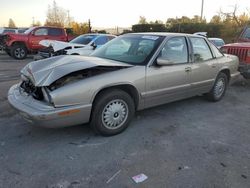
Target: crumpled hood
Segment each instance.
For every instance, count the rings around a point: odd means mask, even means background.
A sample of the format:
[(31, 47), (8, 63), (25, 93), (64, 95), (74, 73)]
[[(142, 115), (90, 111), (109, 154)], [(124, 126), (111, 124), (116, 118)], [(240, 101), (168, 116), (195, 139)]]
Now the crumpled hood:
[(67, 47), (71, 47), (73, 48), (77, 47), (78, 48), (84, 47), (87, 45), (72, 43), (59, 41), (53, 40), (42, 40), (38, 43), (41, 45), (47, 47), (52, 46), (54, 51), (57, 52), (55, 51), (61, 50)]
[(91, 57), (68, 55), (64, 55), (66, 56), (57, 56), (50, 58), (42, 60), (32, 62), (28, 64), (21, 70), (21, 74), (28, 78), (32, 81), (35, 86), (48, 86), (60, 78), (73, 72), (74, 72), (99, 66), (116, 67), (128, 67), (133, 66), (128, 64), (110, 60), (98, 58), (96, 57)]

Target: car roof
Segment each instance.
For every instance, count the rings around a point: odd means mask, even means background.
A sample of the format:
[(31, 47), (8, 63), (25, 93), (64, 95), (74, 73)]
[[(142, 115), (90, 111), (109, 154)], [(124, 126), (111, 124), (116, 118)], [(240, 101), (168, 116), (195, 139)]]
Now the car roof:
[(163, 36), (167, 37), (165, 36), (193, 36), (202, 38), (206, 38), (206, 37), (198, 35), (192, 34), (183, 33), (179, 33), (163, 32), (142, 32), (140, 33), (129, 33), (127, 34), (138, 35), (152, 35)]
[(207, 38), (210, 40), (222, 40), (224, 39), (218, 38)]
[(88, 35), (101, 36), (112, 36), (116, 37), (116, 35), (109, 34), (99, 33), (88, 33), (80, 35), (81, 36)]

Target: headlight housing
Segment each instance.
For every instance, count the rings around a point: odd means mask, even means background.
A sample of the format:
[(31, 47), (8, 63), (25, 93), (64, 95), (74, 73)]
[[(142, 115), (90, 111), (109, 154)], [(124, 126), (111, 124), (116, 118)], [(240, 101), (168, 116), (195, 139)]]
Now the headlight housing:
[(44, 98), (45, 101), (53, 105), (54, 107), (54, 103), (52, 98), (50, 94), (49, 95), (49, 91), (48, 88), (44, 87), (42, 87), (42, 91)]

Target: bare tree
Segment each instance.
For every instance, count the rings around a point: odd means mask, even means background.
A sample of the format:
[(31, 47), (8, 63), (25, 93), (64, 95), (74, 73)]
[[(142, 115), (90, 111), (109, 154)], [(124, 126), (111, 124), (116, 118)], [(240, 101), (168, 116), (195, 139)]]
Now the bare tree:
[(13, 28), (17, 27), (16, 26), (12, 18), (10, 18), (9, 21), (8, 27)]
[(56, 1), (54, 0), (52, 6), (48, 5), (47, 16), (47, 18), (45, 24), (47, 26), (51, 26), (64, 27), (67, 23), (68, 19), (68, 15), (66, 10), (61, 7), (57, 5)]
[(236, 23), (238, 27), (239, 25), (240, 27), (240, 21), (238, 19), (237, 14), (238, 6), (237, 4), (233, 6), (233, 11), (229, 12), (224, 12), (221, 10), (220, 9), (220, 14), (223, 18), (224, 21), (232, 21)]

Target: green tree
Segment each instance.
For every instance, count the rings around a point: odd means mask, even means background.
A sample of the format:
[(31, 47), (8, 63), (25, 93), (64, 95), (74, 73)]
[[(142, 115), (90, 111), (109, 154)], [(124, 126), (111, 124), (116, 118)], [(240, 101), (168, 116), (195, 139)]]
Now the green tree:
[(141, 24), (147, 24), (146, 18), (144, 16), (140, 16), (139, 21), (138, 23)]
[(210, 23), (218, 24), (222, 22), (222, 19), (220, 15), (214, 15), (210, 21)]
[(70, 26), (72, 28), (73, 32), (73, 34), (78, 35), (84, 34), (88, 33), (89, 29), (89, 27), (88, 23), (82, 23), (72, 22)]

